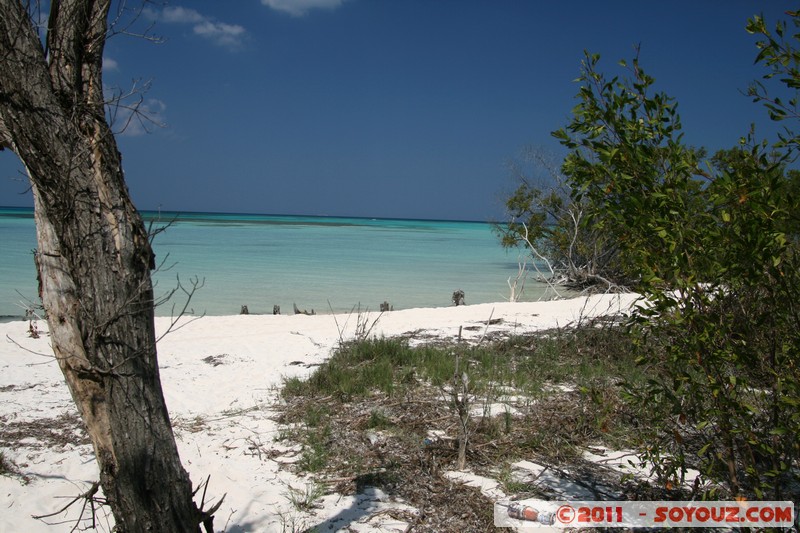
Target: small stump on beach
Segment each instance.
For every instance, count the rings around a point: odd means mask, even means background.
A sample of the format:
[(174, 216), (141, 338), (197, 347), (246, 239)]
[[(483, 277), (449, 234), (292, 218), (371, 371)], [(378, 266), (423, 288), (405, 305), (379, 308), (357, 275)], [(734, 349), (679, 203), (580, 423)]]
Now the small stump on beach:
[(463, 305), (465, 305), (465, 294), (463, 290), (460, 289), (453, 292), (452, 297), (453, 304), (456, 306)]
[(245, 315), (249, 314), (249, 310), (247, 305), (242, 305), (241, 309), (240, 314)]
[(295, 302), (293, 305), (294, 313), (295, 315), (300, 314), (306, 315), (309, 316), (315, 315), (315, 312), (312, 308), (310, 312), (306, 310), (300, 310), (297, 306)]
[(273, 315), (280, 315), (280, 306), (278, 305), (274, 305), (273, 308)]
[(386, 301), (384, 301), (384, 302), (380, 304), (380, 312), (386, 312), (393, 311), (393, 306), (392, 306)]

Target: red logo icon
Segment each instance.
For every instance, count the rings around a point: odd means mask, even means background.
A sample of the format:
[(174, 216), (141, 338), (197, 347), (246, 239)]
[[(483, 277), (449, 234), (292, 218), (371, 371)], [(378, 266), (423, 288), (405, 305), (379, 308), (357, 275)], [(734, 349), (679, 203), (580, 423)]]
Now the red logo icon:
[(562, 505), (557, 509), (556, 515), (559, 521), (563, 524), (568, 524), (572, 522), (575, 518), (575, 510), (572, 506), (566, 505)]

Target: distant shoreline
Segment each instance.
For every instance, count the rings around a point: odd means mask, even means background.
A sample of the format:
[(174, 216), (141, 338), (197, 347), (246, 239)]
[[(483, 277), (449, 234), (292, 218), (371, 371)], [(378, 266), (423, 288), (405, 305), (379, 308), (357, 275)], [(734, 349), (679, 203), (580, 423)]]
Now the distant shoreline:
[[(155, 220), (164, 218), (168, 219), (177, 215), (181, 220), (185, 216), (190, 220), (194, 218), (201, 218), (210, 216), (215, 217), (274, 217), (278, 218), (287, 217), (324, 219), (332, 219), (388, 221), (460, 223), (489, 224), (495, 224), (499, 222), (492, 220), (448, 219), (422, 218), (382, 217), (316, 214), (265, 213), (214, 211), (173, 210), (168, 209), (142, 209), (138, 211), (146, 221)], [(11, 210), (18, 211), (26, 218), (33, 218), (34, 207), (20, 206), (0, 206), (0, 216), (8, 216), (3, 210)]]
[[(271, 314), (277, 304), (284, 314), (293, 314), (293, 302), (301, 309), (323, 314), (347, 311), (358, 305), (378, 310), (384, 301), (396, 309), (448, 306), (455, 290), (464, 290), (467, 304), (502, 300), (509, 295), (508, 279), (515, 280), (519, 269), (518, 253), (502, 247), (492, 225), (474, 221), (427, 221), (416, 219), (383, 219), (282, 215), (177, 213), (161, 211), (144, 213), (145, 225), (152, 229), (169, 228), (154, 239), (153, 246), (159, 270), (152, 272), (157, 300), (181, 284), (185, 289), (196, 279), (202, 287), (191, 301), (192, 314), (213, 316), (236, 315), (244, 305), (254, 314)], [(0, 315), (2, 322), (22, 318), (26, 310), (18, 304), (38, 301), (33, 253), (37, 246), (33, 209), (22, 207), (0, 208), (0, 233), (4, 240), (4, 275), (0, 280)], [(540, 300), (545, 287), (529, 276), (523, 300)], [(170, 315), (172, 302), (156, 310), (157, 315)], [(180, 289), (174, 301), (181, 306), (186, 296)]]

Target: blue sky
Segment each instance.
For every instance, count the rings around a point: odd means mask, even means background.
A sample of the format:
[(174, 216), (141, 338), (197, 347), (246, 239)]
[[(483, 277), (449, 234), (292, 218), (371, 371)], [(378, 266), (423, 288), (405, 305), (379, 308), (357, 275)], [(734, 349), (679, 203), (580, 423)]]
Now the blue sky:
[[(771, 26), (791, 6), (790, 2), (730, 0), (659, 1), (409, 0), (201, 0), (148, 5), (135, 28), (165, 38), (162, 44), (118, 34), (106, 46), (105, 85), (123, 92), (149, 85), (141, 103), (153, 121), (146, 127), (134, 120), (118, 137), (129, 189), (139, 209), (445, 219), (490, 220), (503, 216), (502, 199), (515, 185), (507, 166), (526, 145), (559, 156), (564, 154), (549, 133), (569, 122), (583, 49), (602, 54), (604, 67), (613, 72), (619, 59), (632, 57), (634, 45), (641, 44), (640, 61), (661, 89), (677, 99), (688, 143), (715, 149), (733, 146), (755, 121), (765, 133), (770, 130), (764, 111), (740, 93), (763, 71), (753, 65), (755, 39), (743, 30), (748, 16), (763, 12)], [(0, 151), (0, 205), (27, 206), (32, 203), (13, 153)], [(115, 127), (124, 123), (121, 110)]]

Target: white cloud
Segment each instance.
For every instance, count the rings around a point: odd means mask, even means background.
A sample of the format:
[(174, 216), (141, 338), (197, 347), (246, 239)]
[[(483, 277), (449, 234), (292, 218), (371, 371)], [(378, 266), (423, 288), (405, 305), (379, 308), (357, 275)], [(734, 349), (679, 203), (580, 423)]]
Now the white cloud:
[(219, 45), (229, 47), (236, 47), (240, 45), (242, 38), (246, 35), (246, 30), (241, 26), (207, 20), (193, 26), (193, 31), (196, 34), (209, 39), (215, 42)]
[(194, 9), (179, 7), (178, 6), (174, 7), (169, 6), (164, 8), (161, 15), (161, 21), (169, 23), (182, 23), (195, 24), (203, 22), (208, 18), (202, 15)]
[(103, 57), (102, 65), (103, 71), (119, 71), (119, 65), (117, 61), (108, 57)]
[(276, 10), (286, 12), (293, 16), (300, 17), (306, 15), (309, 10), (318, 8), (327, 9), (335, 9), (341, 6), (345, 0), (261, 0), (262, 4)]
[(221, 22), (204, 15), (193, 9), (176, 6), (164, 7), (160, 14), (150, 14), (156, 19), (164, 23), (181, 24), (192, 24), (194, 34), (207, 39), (220, 46), (231, 48), (240, 47), (248, 32), (243, 26)]

